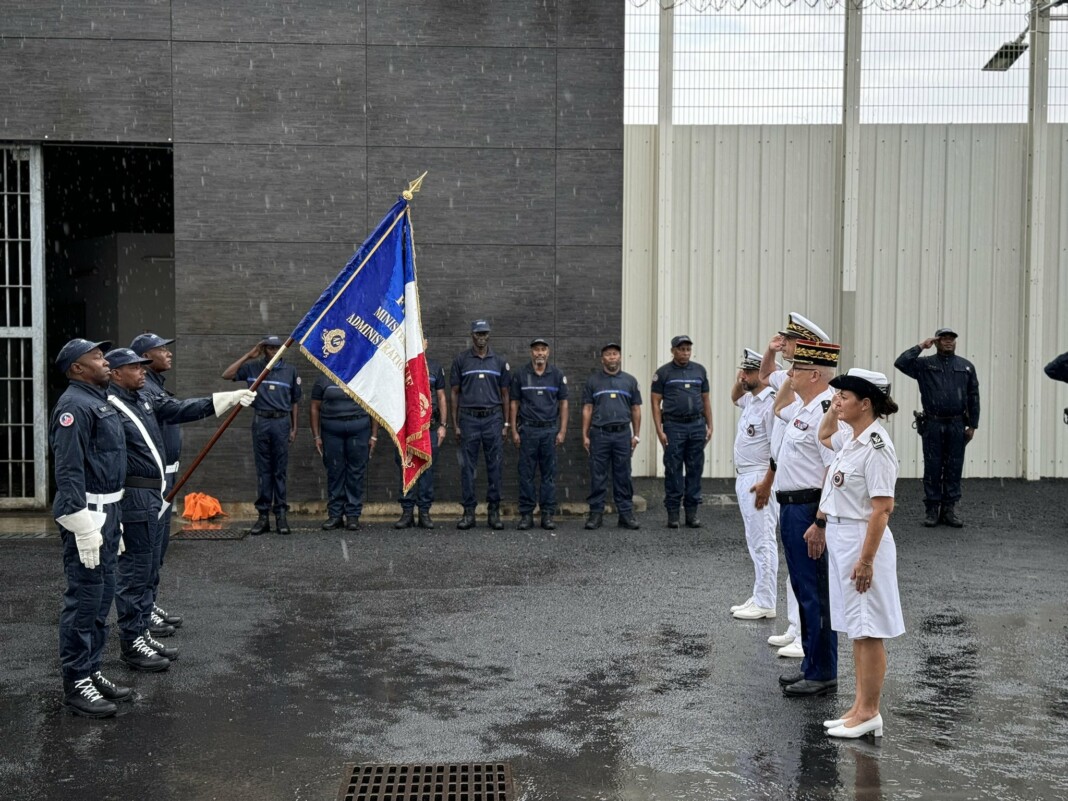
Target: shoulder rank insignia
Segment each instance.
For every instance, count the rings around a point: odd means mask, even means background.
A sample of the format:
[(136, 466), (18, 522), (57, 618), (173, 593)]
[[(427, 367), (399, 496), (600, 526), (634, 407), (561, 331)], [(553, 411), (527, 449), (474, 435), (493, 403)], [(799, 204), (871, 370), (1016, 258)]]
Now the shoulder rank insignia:
[(872, 433), (870, 438), (874, 449), (880, 449), (884, 448), (886, 443), (878, 433)]
[(826, 413), (830, 407), (832, 401), (828, 400), (824, 400), (823, 402), (822, 400), (822, 408), (824, 413)]

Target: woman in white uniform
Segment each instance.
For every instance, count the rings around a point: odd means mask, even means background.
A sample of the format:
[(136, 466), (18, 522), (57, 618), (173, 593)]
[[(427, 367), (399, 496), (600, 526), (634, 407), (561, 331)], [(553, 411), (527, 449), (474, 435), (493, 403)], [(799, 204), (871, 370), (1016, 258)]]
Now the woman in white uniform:
[(855, 368), (829, 382), (837, 391), (832, 404), (833, 414), (825, 415), (819, 431), (821, 443), (837, 452), (826, 474), (816, 525), (826, 527), (826, 545), (829, 562), (829, 590), (832, 627), (852, 639), (856, 679), (855, 702), (840, 718), (823, 723), (831, 737), (857, 738), (869, 733), (882, 737), (883, 723), (880, 711), (880, 698), (886, 671), (885, 639), (899, 636), (905, 632), (896, 574), (896, 546), (887, 522), (893, 510), (898, 463), (893, 443), (879, 420), (899, 410), (889, 394), (890, 383), (884, 374)]

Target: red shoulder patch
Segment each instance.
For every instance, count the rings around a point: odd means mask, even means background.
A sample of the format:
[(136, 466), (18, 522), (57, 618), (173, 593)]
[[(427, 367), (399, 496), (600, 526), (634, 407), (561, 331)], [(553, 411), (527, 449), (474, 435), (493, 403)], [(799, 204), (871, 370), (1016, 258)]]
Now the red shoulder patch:
[(58, 422), (63, 427), (70, 427), (74, 422), (74, 417), (71, 413), (67, 412), (60, 415)]

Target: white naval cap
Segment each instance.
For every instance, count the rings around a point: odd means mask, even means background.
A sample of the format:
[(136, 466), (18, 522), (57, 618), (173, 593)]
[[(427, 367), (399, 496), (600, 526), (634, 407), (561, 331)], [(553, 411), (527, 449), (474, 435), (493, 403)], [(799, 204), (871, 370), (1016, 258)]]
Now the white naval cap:
[(779, 332), (780, 335), (818, 342), (826, 342), (830, 340), (830, 336), (817, 325), (802, 315), (796, 312), (790, 312), (788, 318), (786, 329)]

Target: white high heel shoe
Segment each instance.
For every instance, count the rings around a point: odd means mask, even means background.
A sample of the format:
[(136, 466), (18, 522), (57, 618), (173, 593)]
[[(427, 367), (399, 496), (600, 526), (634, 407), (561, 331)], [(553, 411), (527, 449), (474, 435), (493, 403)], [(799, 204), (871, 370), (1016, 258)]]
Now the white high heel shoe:
[(838, 738), (849, 738), (853, 739), (861, 737), (869, 733), (873, 733), (875, 737), (883, 737), (883, 722), (881, 714), (877, 714), (874, 718), (852, 727), (848, 727), (841, 725), (827, 730), (827, 735)]
[(822, 725), (825, 729), (829, 729), (836, 728), (843, 725), (849, 718), (839, 718), (841, 719), (825, 720)]

